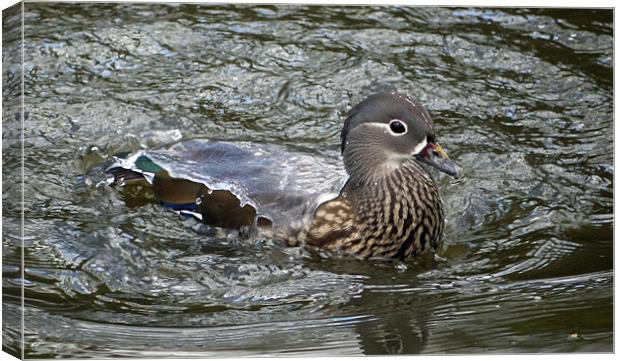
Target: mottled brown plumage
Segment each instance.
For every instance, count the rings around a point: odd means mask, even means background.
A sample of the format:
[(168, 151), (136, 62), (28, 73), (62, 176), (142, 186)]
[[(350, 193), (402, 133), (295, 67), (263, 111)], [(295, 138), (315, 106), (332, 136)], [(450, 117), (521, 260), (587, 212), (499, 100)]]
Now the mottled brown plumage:
[(426, 171), (412, 161), (377, 183), (365, 186), (355, 186), (348, 182), (338, 198), (323, 203), (316, 211), (306, 236), (307, 244), (334, 251), (341, 251), (367, 258), (373, 257), (402, 259), (421, 254), (430, 249), (436, 248), (439, 244), (444, 222), (442, 206), (437, 187)]

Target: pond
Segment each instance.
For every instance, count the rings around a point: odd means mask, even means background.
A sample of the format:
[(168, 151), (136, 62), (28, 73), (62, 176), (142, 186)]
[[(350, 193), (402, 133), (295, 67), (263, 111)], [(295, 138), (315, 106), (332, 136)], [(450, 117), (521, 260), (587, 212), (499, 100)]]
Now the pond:
[[(194, 356), (524, 353), (613, 351), (613, 10), (493, 8), (167, 4), (63, 4), (42, 2), (24, 4), (24, 114), (21, 118), (20, 8), (3, 11), (3, 350), (21, 353), (21, 295), (24, 291), (24, 351), (27, 358), (75, 357)], [(221, 230), (206, 232), (201, 224), (147, 200), (131, 203), (106, 183), (105, 169), (117, 154), (161, 147), (194, 138), (260, 142), (296, 147), (301, 152), (338, 160), (342, 122), (348, 109), (372, 93), (394, 89), (418, 98), (430, 111), (441, 144), (466, 173), (458, 182), (433, 170), (445, 207), (444, 245), (434, 254), (400, 262), (321, 256), (262, 237), (243, 237)], [(22, 235), (22, 123), (24, 199)]]

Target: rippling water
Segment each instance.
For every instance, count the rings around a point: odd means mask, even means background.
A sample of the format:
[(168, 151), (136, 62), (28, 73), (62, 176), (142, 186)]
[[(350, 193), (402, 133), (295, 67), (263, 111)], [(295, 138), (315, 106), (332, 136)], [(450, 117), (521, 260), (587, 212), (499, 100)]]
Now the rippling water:
[[(21, 283), (25, 292), (25, 353), (27, 357), (84, 357), (188, 355), (341, 355), (360, 354), (612, 351), (613, 221), (613, 15), (611, 10), (294, 6), (243, 6), (25, 3), (24, 240), (20, 236), (20, 102), (19, 11), (3, 11), (3, 348), (16, 354), (21, 346), (19, 328)], [(441, 143), (466, 171), (466, 179), (455, 183), (435, 172), (446, 208), (445, 244), (437, 255), (400, 263), (321, 257), (265, 239), (246, 239), (222, 232), (213, 232), (150, 202), (126, 203), (119, 193), (103, 184), (103, 170), (115, 154), (174, 143), (182, 139), (207, 138), (278, 143), (329, 156), (337, 153), (343, 113), (374, 91), (394, 89), (416, 96), (431, 110)], [(25, 279), (21, 278), (20, 259), (23, 253)]]

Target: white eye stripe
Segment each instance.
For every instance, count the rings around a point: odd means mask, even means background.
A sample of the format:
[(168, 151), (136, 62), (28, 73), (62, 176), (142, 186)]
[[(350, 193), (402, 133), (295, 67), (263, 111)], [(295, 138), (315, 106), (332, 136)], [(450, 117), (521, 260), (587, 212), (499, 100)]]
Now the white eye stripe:
[(375, 122), (368, 122), (370, 123), (365, 123), (365, 124), (376, 127), (381, 128), (383, 128), (388, 131), (391, 131), (388, 124)]
[[(405, 133), (398, 134), (393, 132), (388, 124), (375, 122), (370, 122), (372, 123), (365, 123), (371, 126), (373, 126), (385, 129), (386, 133), (389, 132), (393, 135), (395, 136), (399, 136), (404, 134), (408, 131), (405, 131)], [(417, 155), (428, 145), (426, 136), (422, 141), (415, 146), (413, 151), (412, 151), (411, 155)], [(399, 121), (401, 120), (395, 119), (393, 119), (390, 123), (393, 121)], [(405, 123), (403, 121), (403, 125), (405, 125), (405, 129), (407, 129), (407, 127)]]
[[(390, 133), (394, 136), (401, 136), (407, 133), (408, 132), (408, 128), (406, 124), (402, 121), (398, 119), (392, 119), (388, 124), (376, 122), (370, 122), (365, 124), (385, 129), (386, 131)], [(392, 130), (390, 125), (396, 121), (400, 122), (404, 127), (405, 129), (406, 130), (402, 133), (397, 133)]]

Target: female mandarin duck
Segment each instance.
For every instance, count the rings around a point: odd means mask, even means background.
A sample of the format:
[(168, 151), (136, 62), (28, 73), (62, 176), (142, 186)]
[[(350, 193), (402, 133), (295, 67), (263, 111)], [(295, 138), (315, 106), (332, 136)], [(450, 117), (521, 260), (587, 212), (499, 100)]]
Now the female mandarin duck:
[(190, 213), (209, 225), (235, 229), (246, 227), (269, 228), (293, 246), (300, 243), (335, 251), (341, 251), (366, 258), (405, 258), (418, 255), (439, 245), (444, 223), (442, 203), (435, 182), (422, 164), (430, 165), (454, 177), (461, 177), (461, 170), (438, 144), (429, 113), (420, 103), (404, 95), (392, 92), (372, 95), (353, 108), (348, 114), (341, 133), (341, 148), (344, 166), (329, 159), (306, 153), (296, 153), (282, 146), (243, 142), (230, 142), (191, 140), (178, 143), (167, 149), (141, 151), (109, 167), (107, 171), (114, 176), (113, 185), (122, 185), (140, 181), (148, 183), (159, 202), (183, 213)]

